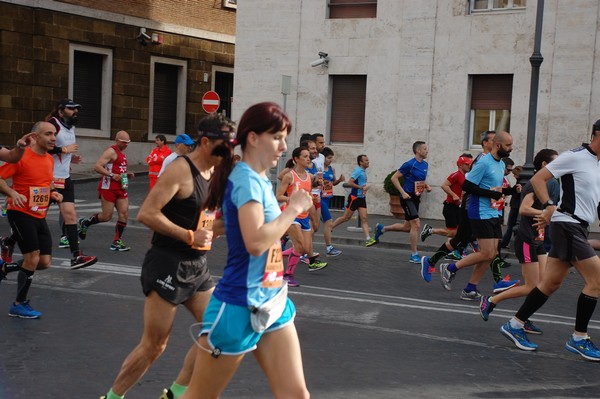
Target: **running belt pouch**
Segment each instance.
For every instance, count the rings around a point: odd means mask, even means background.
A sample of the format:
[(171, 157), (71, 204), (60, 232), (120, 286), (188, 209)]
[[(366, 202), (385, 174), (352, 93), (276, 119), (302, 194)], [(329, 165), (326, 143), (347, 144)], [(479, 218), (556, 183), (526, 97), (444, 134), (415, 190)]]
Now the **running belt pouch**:
[(250, 307), (251, 312), (250, 319), (253, 330), (258, 333), (262, 333), (281, 317), (286, 305), (288, 288), (287, 283), (284, 284), (278, 293), (268, 301), (258, 307)]

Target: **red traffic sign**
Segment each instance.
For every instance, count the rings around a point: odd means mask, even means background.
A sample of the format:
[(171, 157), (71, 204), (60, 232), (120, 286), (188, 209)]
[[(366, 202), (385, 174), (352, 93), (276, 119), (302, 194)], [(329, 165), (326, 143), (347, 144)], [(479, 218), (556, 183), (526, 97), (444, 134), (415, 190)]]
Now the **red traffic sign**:
[(205, 112), (210, 113), (216, 112), (219, 108), (220, 104), (220, 97), (216, 92), (212, 91), (207, 91), (203, 96), (201, 102), (202, 107)]

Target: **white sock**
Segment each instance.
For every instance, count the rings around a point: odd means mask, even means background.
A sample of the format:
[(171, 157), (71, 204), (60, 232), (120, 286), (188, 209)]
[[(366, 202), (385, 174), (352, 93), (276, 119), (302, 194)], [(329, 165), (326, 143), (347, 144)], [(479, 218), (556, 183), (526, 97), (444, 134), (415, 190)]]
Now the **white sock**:
[(524, 327), (524, 323), (523, 323), (519, 321), (515, 318), (514, 317), (510, 319), (510, 324), (513, 329), (521, 329)]
[(587, 334), (586, 336), (577, 335), (574, 333), (573, 332), (572, 337), (574, 341), (578, 341), (588, 338)]

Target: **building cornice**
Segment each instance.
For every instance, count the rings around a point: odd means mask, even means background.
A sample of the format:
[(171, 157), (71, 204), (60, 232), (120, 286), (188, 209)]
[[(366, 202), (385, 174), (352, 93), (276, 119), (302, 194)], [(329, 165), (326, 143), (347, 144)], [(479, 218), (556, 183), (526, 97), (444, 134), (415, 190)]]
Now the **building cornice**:
[(35, 8), (43, 9), (107, 21), (129, 25), (144, 27), (151, 30), (155, 30), (202, 39), (232, 44), (235, 44), (235, 36), (172, 24), (168, 23), (164, 23), (148, 19), (110, 12), (81, 6), (50, 0), (0, 0), (0, 2)]

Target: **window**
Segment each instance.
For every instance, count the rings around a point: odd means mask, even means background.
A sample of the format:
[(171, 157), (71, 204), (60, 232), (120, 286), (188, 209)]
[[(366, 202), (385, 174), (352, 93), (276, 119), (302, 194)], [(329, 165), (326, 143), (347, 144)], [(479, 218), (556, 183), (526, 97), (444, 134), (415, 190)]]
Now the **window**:
[(150, 96), (150, 111), (149, 132), (153, 135), (148, 137), (149, 140), (154, 140), (156, 134), (175, 135), (185, 132), (187, 65), (186, 61), (170, 59), (161, 57), (151, 57)]
[(213, 66), (212, 70), (214, 86), (213, 89), (220, 97), (220, 105), (217, 112), (225, 113), (226, 116), (231, 117), (231, 110), (233, 94), (233, 86), (234, 76), (232, 68), (217, 66)]
[(111, 105), (112, 91), (112, 50), (81, 45), (71, 44), (70, 48), (69, 71), (69, 98), (82, 105), (82, 109), (78, 116), (78, 127), (77, 134), (82, 136), (105, 137), (110, 138)]
[(526, 0), (470, 0), (470, 12), (487, 11), (497, 10), (516, 9), (522, 9), (526, 7)]
[(480, 133), (487, 130), (506, 131), (510, 131), (510, 118), (512, 93), (513, 75), (471, 75), (471, 105), (470, 118), (469, 147), (479, 148), (480, 144)]
[(364, 132), (367, 80), (365, 75), (333, 75), (331, 78), (331, 97), (330, 140), (333, 142), (355, 142), (362, 143), (364, 139)]
[(329, 19), (361, 18), (375, 18), (377, 10), (377, 0), (328, 0), (329, 14)]

